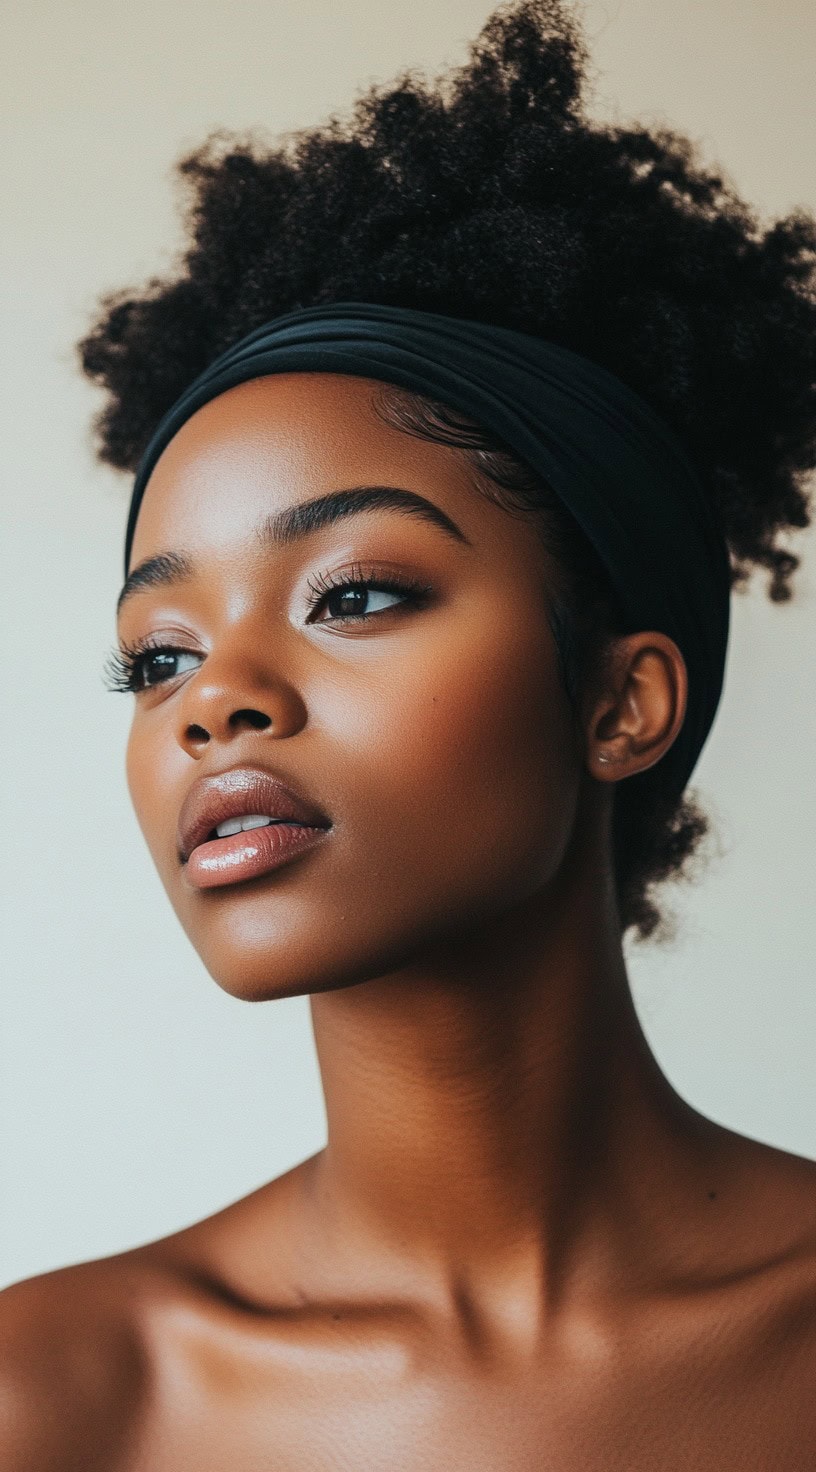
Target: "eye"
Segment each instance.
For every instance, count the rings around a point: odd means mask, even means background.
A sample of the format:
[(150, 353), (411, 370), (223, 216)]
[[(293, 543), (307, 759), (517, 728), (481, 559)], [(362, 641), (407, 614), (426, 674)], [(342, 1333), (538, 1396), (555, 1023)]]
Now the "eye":
[(203, 657), (195, 652), (157, 644), (143, 643), (132, 646), (124, 644), (111, 652), (106, 662), (104, 673), (104, 682), (108, 690), (137, 692), (168, 681), (196, 666), (186, 662), (199, 660)]
[(404, 605), (418, 606), (427, 600), (431, 589), (415, 580), (391, 574), (386, 576), (366, 575), (358, 567), (332, 574), (319, 574), (307, 582), (312, 595), (310, 606), (313, 611), (326, 608), (330, 617), (309, 619), (314, 623), (336, 623), (363, 622)]
[[(325, 607), (329, 612), (329, 618), (310, 618), (309, 622), (324, 624), (363, 624), (403, 607), (415, 609), (425, 605), (434, 591), (431, 587), (407, 576), (390, 573), (366, 575), (358, 563), (351, 568), (332, 574), (321, 573), (308, 580), (310, 592), (309, 607), (312, 612)], [(130, 645), (123, 643), (112, 650), (105, 663), (103, 681), (108, 690), (138, 693), (165, 683), (196, 668), (203, 657), (201, 653), (147, 640)]]

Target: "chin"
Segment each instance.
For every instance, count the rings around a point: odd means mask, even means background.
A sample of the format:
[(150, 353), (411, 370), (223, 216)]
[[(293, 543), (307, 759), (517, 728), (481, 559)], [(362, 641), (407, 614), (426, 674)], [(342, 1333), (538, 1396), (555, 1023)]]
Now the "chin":
[(257, 1002), (344, 989), (376, 979), (382, 979), (421, 963), (428, 963), (436, 947), (472, 935), (475, 917), (469, 906), (467, 915), (458, 918), (455, 904), (431, 917), (393, 917), (389, 930), (383, 927), (389, 917), (384, 910), (369, 918), (372, 924), (366, 929), (364, 915), (356, 932), (350, 932), (348, 917), (355, 909), (350, 905), (335, 919), (324, 911), (319, 925), (290, 927), (270, 925), (269, 909), (262, 918), (244, 910), (210, 917), (210, 924), (184, 928), (210, 976), (222, 990), (239, 1000)]
[(245, 884), (220, 886), (197, 892), (180, 885), (176, 874), (167, 889), (179, 921), (210, 976), (222, 990), (239, 1000), (262, 1001), (340, 990), (416, 968), (446, 967), (453, 958), (442, 951), (451, 946), (467, 951), (500, 917), (546, 885), (539, 852), (516, 851), (493, 848), (488, 861), (473, 852), (456, 872), (449, 864), (446, 885), (438, 867), (430, 875), (420, 857), (414, 865), (404, 853), (401, 862), (383, 862), (355, 873), (328, 873), (302, 861)]

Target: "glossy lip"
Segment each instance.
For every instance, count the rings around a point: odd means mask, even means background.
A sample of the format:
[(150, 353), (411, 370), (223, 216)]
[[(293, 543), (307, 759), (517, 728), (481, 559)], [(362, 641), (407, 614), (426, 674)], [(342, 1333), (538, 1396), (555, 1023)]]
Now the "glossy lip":
[(267, 769), (254, 766), (242, 766), (201, 778), (193, 783), (182, 804), (177, 825), (177, 846), (179, 861), (184, 864), (198, 845), (206, 841), (216, 827), (227, 819), (255, 814), (266, 815), (279, 821), (326, 829), (331, 828), (331, 822), (324, 813)]

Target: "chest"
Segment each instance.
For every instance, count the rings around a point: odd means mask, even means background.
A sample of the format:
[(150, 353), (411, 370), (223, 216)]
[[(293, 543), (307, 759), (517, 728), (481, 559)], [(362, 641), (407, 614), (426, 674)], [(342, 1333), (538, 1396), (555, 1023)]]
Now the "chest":
[(774, 1354), (733, 1360), (714, 1354), (603, 1359), (594, 1366), (586, 1356), (580, 1367), (544, 1363), (512, 1373), (414, 1359), (401, 1348), (350, 1346), (345, 1354), (311, 1347), (264, 1365), (239, 1355), (197, 1364), (197, 1373), (159, 1383), (126, 1472), (224, 1472), (371, 1472), (606, 1472), (800, 1472), (816, 1460), (816, 1417), (807, 1388), (806, 1368)]

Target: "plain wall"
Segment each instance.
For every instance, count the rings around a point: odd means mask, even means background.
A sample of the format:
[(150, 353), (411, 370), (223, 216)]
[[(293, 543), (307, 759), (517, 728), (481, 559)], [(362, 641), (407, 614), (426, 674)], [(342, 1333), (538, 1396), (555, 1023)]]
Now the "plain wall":
[[(94, 464), (88, 424), (98, 401), (73, 364), (73, 350), (102, 292), (167, 270), (182, 239), (170, 171), (174, 160), (216, 127), (279, 130), (308, 125), (350, 104), (359, 88), (411, 64), (432, 69), (459, 60), (492, 8), (485, 0), (364, 0), (61, 0), (4, 1), (0, 165), (2, 197), (2, 619), (2, 1016), (0, 1020), (0, 1282), (135, 1245), (206, 1215), (321, 1147), (325, 1123), (305, 998), (252, 1008), (224, 995), (207, 975), (170, 909), (132, 814), (123, 776), (130, 698), (105, 692), (99, 672), (112, 640), (129, 482)], [(771, 1143), (816, 1157), (816, 919), (814, 915), (816, 694), (816, 538), (809, 533), (795, 545), (805, 558), (792, 605), (773, 606), (760, 585), (736, 601), (724, 701), (693, 782), (719, 825), (722, 852), (696, 887), (677, 890), (680, 932), (674, 946), (631, 948), (631, 972), (641, 1015), (660, 1062), (682, 1094), (715, 1119)], [(620, 0), (585, 9), (597, 72), (597, 114), (669, 122), (695, 137), (764, 212), (816, 207), (813, 79), (816, 74), (816, 9), (806, 0)]]

